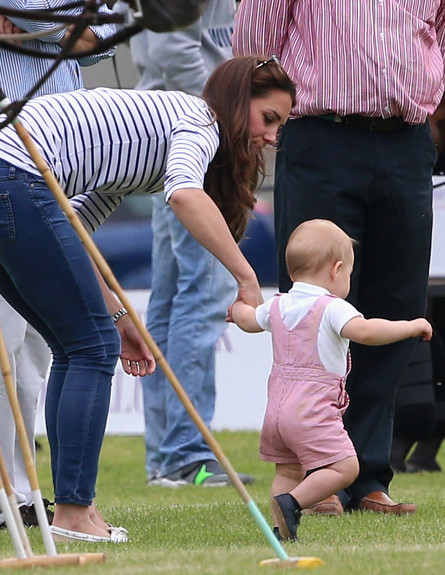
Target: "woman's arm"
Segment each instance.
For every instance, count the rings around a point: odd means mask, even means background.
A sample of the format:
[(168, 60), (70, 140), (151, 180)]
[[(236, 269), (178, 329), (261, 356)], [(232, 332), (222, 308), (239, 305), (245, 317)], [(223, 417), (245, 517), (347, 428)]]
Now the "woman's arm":
[[(119, 332), (121, 339), (121, 353), (120, 355), (122, 367), (126, 373), (135, 376), (142, 376), (153, 373), (156, 367), (156, 363), (153, 356), (144, 340), (129, 315), (127, 313), (117, 320), (115, 325)], [(122, 308), (122, 304), (113, 292), (111, 291), (90, 255), (90, 260), (97, 277), (109, 314), (113, 315)]]
[(220, 211), (214, 202), (202, 189), (179, 189), (174, 191), (169, 200), (169, 205), (175, 214), (188, 231), (230, 271), (238, 283), (238, 299), (254, 307), (260, 304), (263, 300), (256, 274), (234, 240), (226, 223)]

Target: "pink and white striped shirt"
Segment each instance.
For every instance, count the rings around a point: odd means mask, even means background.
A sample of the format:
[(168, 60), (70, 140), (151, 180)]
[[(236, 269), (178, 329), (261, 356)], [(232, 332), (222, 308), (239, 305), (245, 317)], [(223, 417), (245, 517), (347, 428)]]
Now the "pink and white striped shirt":
[(434, 112), (442, 97), (444, 86), (445, 24), (445, 0), (242, 0), (238, 12), (233, 41), (234, 55), (256, 54), (268, 56), (275, 54), (279, 56), (283, 65), (297, 85), (297, 103), (292, 115), (297, 117), (334, 112), (341, 115), (356, 114), (375, 117), (402, 116), (409, 124), (423, 123), (428, 115)]

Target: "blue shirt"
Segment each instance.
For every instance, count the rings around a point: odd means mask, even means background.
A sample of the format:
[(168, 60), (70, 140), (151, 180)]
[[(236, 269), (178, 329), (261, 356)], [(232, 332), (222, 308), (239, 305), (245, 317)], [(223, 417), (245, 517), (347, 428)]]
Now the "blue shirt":
[[(55, 60), (40, 57), (28, 56), (5, 49), (0, 46), (0, 86), (11, 101), (21, 98), (34, 86), (53, 64)], [(92, 65), (104, 58), (110, 57), (115, 52), (113, 48), (103, 53), (78, 59), (69, 59), (62, 61), (50, 77), (39, 89), (35, 96), (52, 93), (71, 91), (83, 87), (83, 81), (80, 67)], [(9, 18), (12, 22), (26, 32), (32, 32), (51, 31), (50, 35), (38, 40), (22, 41), (23, 47), (48, 53), (59, 53), (62, 48), (57, 44), (63, 37), (66, 29), (58, 30), (60, 23), (32, 21), (19, 18)], [(68, 4), (69, 0), (0, 0), (1, 6), (25, 11), (49, 8), (56, 8)], [(110, 37), (115, 31), (115, 24), (108, 24), (99, 26), (91, 26), (91, 29), (99, 39)], [(73, 9), (55, 13), (71, 15), (80, 13), (80, 9)], [(114, 13), (103, 5), (99, 11), (105, 13)]]

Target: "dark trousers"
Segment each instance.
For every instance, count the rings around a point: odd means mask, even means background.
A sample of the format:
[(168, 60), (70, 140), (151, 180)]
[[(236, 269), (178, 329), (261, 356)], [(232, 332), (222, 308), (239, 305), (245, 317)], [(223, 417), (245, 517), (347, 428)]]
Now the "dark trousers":
[[(329, 120), (315, 117), (288, 121), (283, 130), (280, 149), (277, 153), (275, 181), (275, 224), (281, 291), (287, 291), (291, 284), (285, 268), (284, 254), (287, 241), (294, 228), (303, 221), (315, 218), (331, 219), (358, 242), (349, 299), (367, 318), (410, 319), (425, 315), (432, 222), (432, 172), (436, 156), (428, 125), (408, 126), (392, 133), (376, 133), (362, 127), (339, 124)], [(347, 383), (350, 405), (345, 415), (345, 425), (356, 448), (360, 463), (360, 475), (346, 493), (341, 493), (343, 504), (353, 507), (364, 496), (375, 490), (387, 492), (393, 473), (389, 464), (392, 434), (394, 399), (397, 384), (407, 364), (415, 343), (414, 338), (390, 345), (374, 347), (351, 344), (352, 370)]]

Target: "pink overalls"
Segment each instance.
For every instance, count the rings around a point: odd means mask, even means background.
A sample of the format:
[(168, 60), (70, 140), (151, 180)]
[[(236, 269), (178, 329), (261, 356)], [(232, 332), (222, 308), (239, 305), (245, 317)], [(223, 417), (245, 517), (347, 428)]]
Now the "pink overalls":
[(289, 331), (284, 324), (279, 309), (279, 295), (272, 303), (270, 313), (273, 350), (273, 364), (268, 383), (268, 399), (260, 442), (260, 459), (276, 463), (289, 464), (300, 463), (304, 470), (311, 470), (331, 464), (347, 457), (356, 455), (355, 449), (343, 425), (342, 416), (347, 407), (349, 400), (344, 387), (346, 378), (327, 371), (322, 364), (317, 349), (318, 333), (325, 308), (335, 296), (325, 295), (317, 300), (298, 324)]

